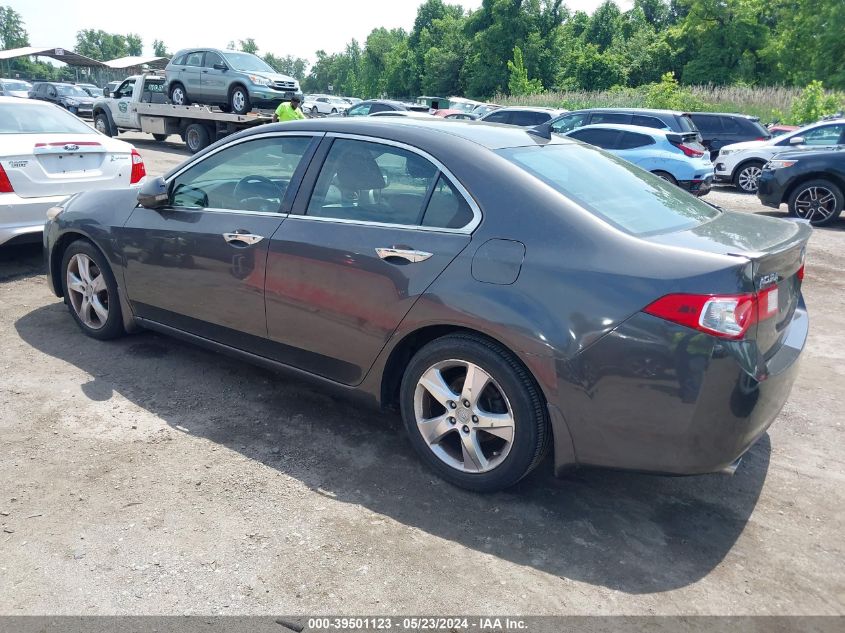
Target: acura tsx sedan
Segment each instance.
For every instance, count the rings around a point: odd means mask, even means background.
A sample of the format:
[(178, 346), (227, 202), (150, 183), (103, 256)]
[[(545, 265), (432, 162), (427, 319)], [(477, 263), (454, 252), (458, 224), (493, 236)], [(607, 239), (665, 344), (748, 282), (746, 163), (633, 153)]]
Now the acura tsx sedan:
[(723, 211), (600, 149), (538, 130), (460, 121), (316, 119), (267, 125), (226, 138), (140, 190), (88, 191), (52, 209), (44, 232), (50, 285), (85, 334), (105, 340), (145, 327), (270, 367), (293, 370), (377, 406), (398, 408), (418, 456), (447, 481), (479, 492), (514, 485), (552, 451), (557, 473), (579, 464), (675, 474), (696, 474), (730, 470), (773, 421), (790, 393), (809, 328), (801, 289), (809, 225)]

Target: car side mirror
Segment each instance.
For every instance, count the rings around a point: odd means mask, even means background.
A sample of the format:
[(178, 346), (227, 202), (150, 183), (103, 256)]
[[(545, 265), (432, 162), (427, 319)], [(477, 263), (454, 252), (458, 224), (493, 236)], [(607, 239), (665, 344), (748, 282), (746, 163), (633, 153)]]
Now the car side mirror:
[(792, 145), (801, 145), (805, 143), (805, 138), (802, 136), (796, 136), (789, 139), (789, 144)]
[(149, 180), (142, 185), (138, 193), (137, 198), (138, 204), (144, 208), (153, 209), (160, 209), (167, 205), (169, 198), (166, 181), (161, 177)]
[(228, 70), (228, 66), (226, 64), (220, 63), (214, 63), (213, 68), (217, 70), (224, 71)]

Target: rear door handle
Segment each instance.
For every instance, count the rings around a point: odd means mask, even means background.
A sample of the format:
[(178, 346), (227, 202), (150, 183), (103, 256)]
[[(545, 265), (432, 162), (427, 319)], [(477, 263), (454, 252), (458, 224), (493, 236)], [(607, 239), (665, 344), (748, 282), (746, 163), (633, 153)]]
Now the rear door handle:
[(432, 257), (432, 253), (418, 250), (406, 249), (399, 249), (391, 247), (383, 247), (374, 249), (381, 259), (386, 260), (393, 258), (403, 259), (411, 263), (418, 263), (426, 260)]
[(226, 242), (234, 246), (250, 246), (256, 244), (265, 238), (264, 236), (248, 233), (244, 231), (236, 231), (229, 233), (222, 233), (223, 237)]

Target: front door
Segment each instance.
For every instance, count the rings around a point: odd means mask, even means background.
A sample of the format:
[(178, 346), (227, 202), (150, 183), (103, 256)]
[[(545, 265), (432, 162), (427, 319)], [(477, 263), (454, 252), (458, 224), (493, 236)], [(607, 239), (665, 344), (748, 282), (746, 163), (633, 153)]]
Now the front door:
[(212, 51), (207, 51), (205, 55), (201, 76), (201, 95), (205, 102), (214, 104), (227, 103), (228, 99), (227, 88), (228, 83), (227, 78), (228, 71), (224, 71), (218, 68), (214, 68), (215, 64), (220, 65), (224, 64), (223, 58), (218, 54)]
[(419, 297), (469, 242), (480, 215), (452, 179), (428, 158), (408, 148), (348, 138), (327, 138), (323, 144), (331, 144), (324, 162), (314, 161), (302, 186), (292, 213), (271, 240), (267, 266), (266, 303), (269, 335), (278, 360), (346, 384), (359, 384), (394, 331)]
[(281, 225), (292, 202), (299, 169), (303, 170), (316, 142), (308, 135), (275, 134), (237, 142), (197, 161), (168, 181), (170, 204), (166, 209), (154, 210), (137, 207), (118, 234), (125, 261), (125, 284), (134, 312), (137, 316), (259, 354), (267, 334), (264, 310), (264, 284), (266, 259), (271, 236)]
[(109, 102), (115, 124), (119, 128), (130, 128), (137, 127), (137, 121), (132, 121), (135, 115), (132, 111), (133, 94), (135, 85), (135, 79), (126, 79), (114, 92)]

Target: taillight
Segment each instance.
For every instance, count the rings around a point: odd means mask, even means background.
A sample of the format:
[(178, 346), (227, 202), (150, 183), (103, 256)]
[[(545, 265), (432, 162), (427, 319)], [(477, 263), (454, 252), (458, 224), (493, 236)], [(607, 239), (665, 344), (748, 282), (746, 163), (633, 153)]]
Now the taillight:
[(753, 323), (776, 315), (778, 310), (778, 290), (776, 286), (756, 294), (718, 295), (673, 294), (662, 297), (645, 308), (644, 312), (690, 328), (716, 336), (731, 339), (742, 339)]
[(796, 274), (798, 280), (803, 281), (805, 274), (805, 264), (802, 264), (800, 268), (798, 270)]
[(131, 154), (132, 168), (130, 178), (130, 184), (134, 184), (140, 182), (146, 175), (145, 165), (141, 156), (135, 149), (132, 149)]
[(683, 152), (686, 156), (691, 157), (700, 157), (704, 155), (705, 151), (695, 149), (681, 143), (682, 144), (675, 144), (675, 146)]
[(0, 165), (0, 193), (13, 193), (14, 190), (8, 177), (2, 165)]

